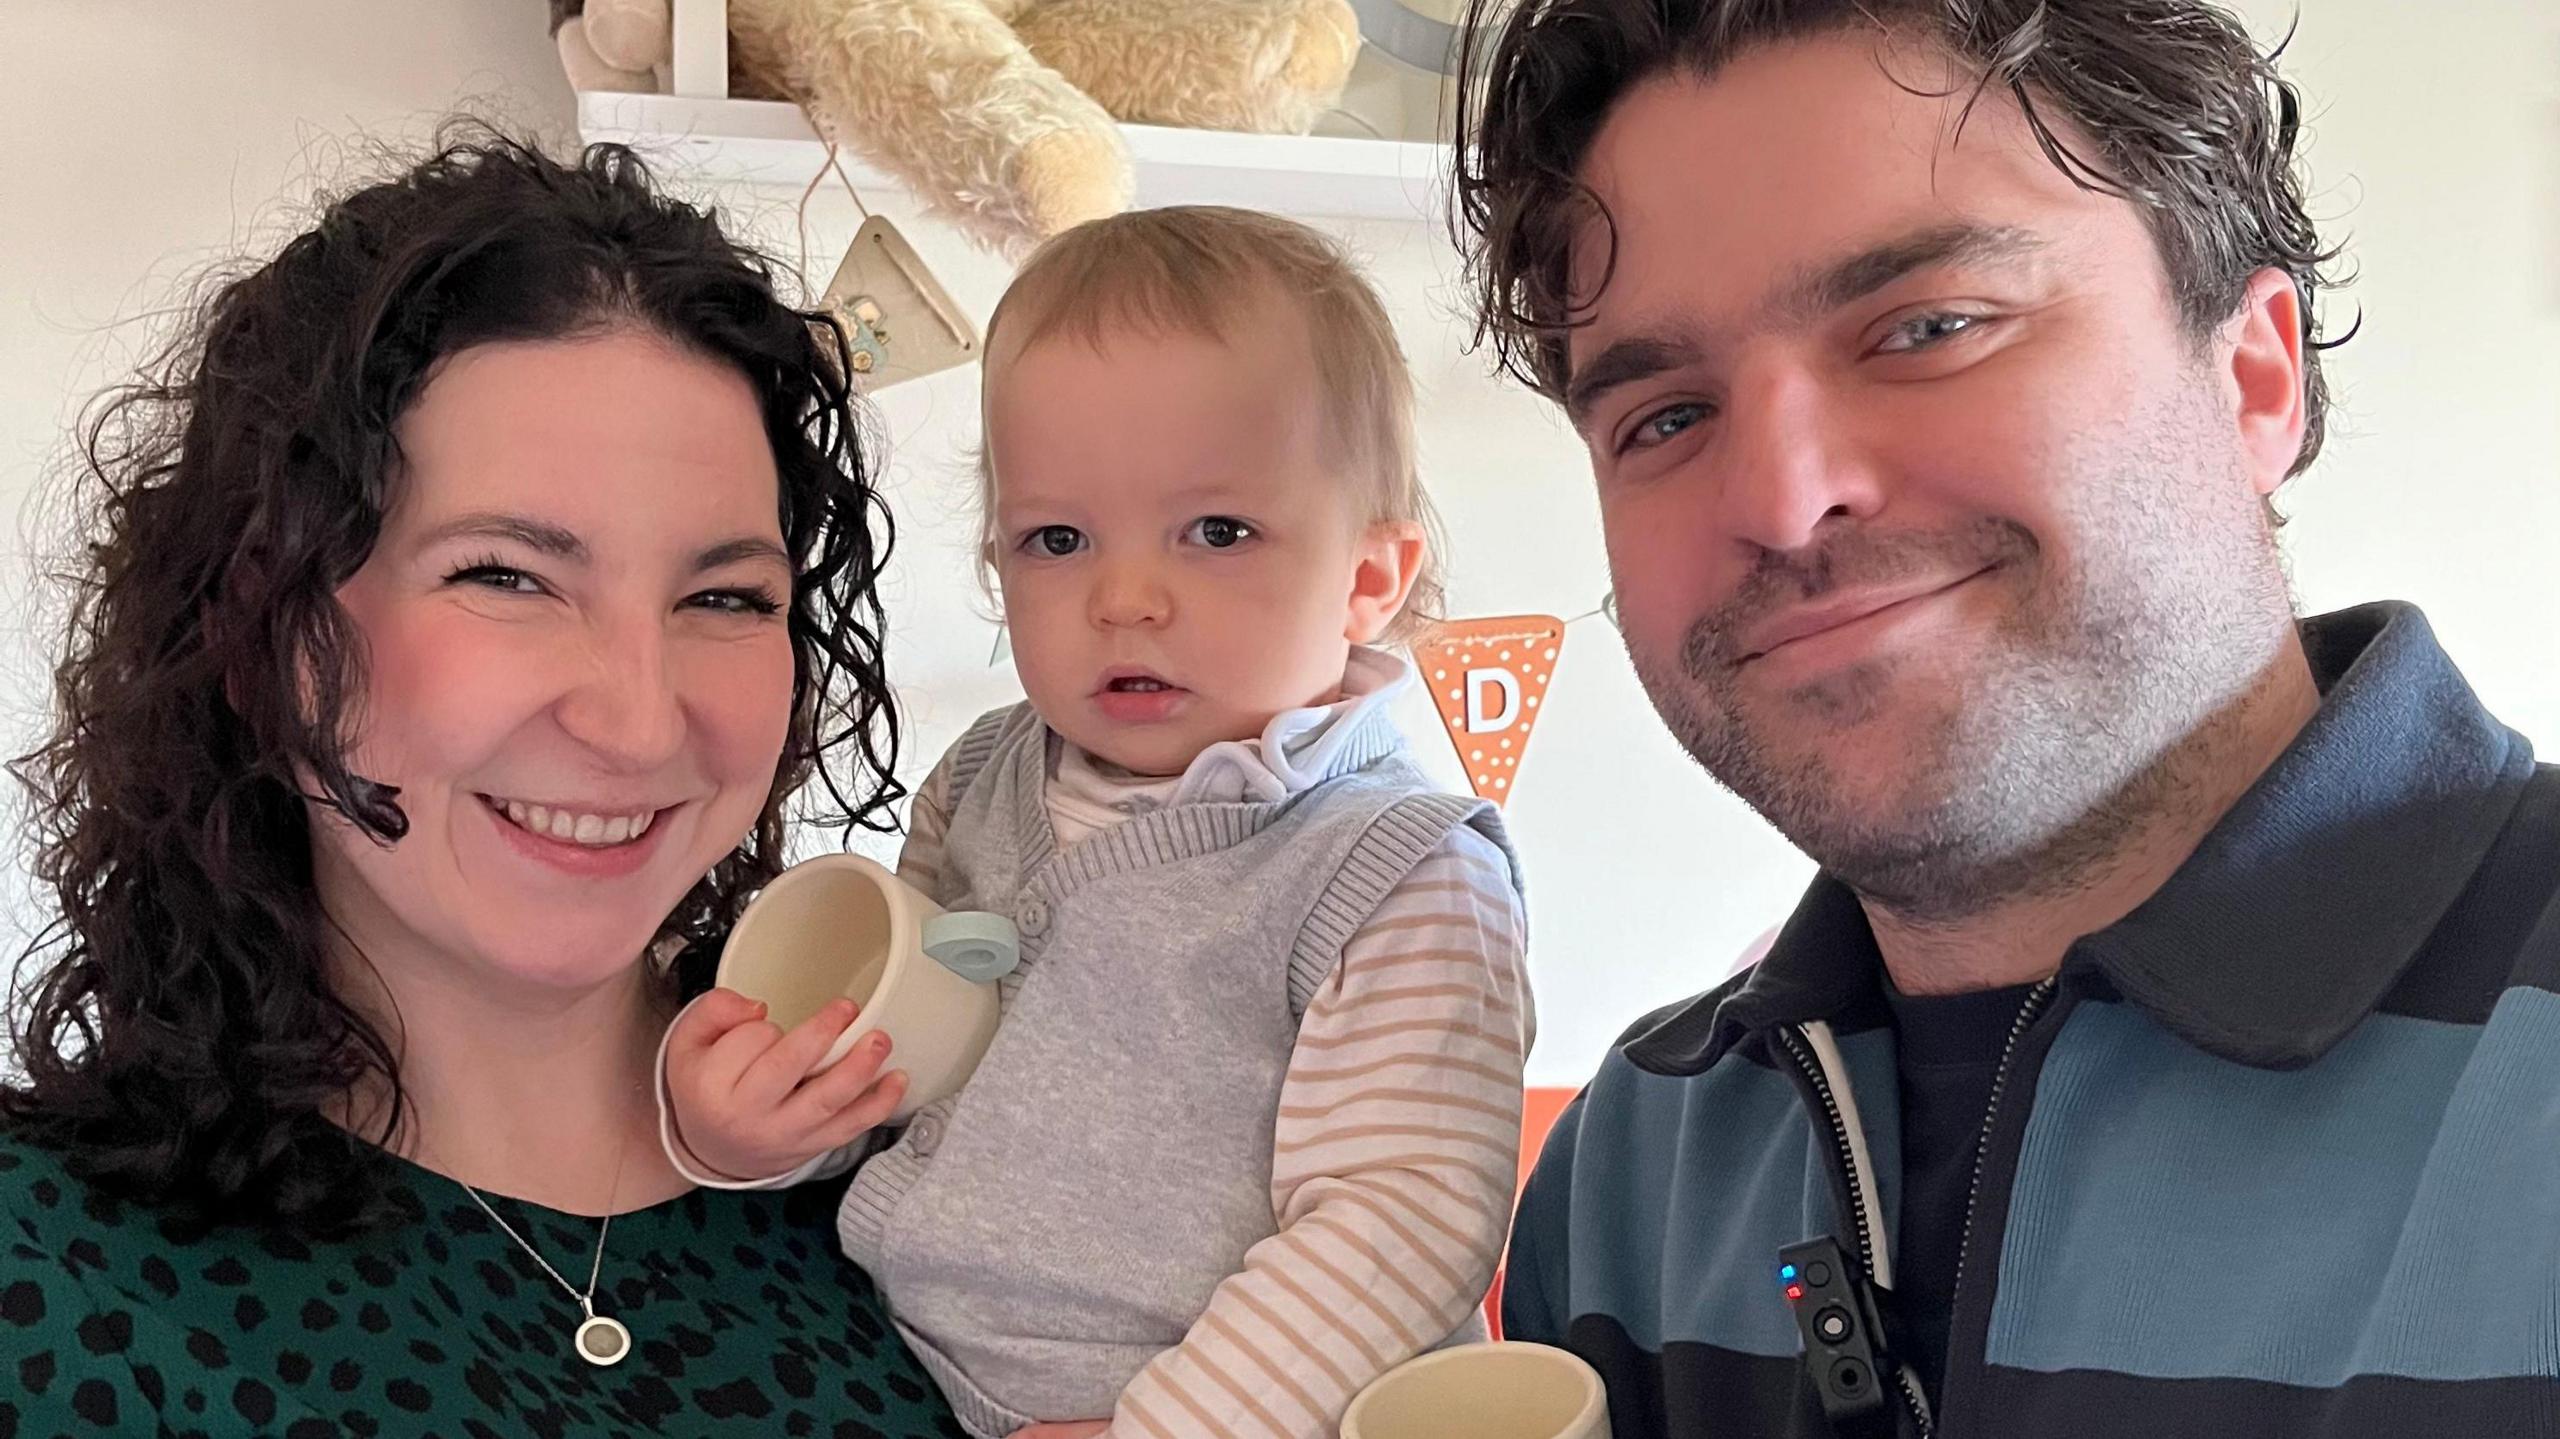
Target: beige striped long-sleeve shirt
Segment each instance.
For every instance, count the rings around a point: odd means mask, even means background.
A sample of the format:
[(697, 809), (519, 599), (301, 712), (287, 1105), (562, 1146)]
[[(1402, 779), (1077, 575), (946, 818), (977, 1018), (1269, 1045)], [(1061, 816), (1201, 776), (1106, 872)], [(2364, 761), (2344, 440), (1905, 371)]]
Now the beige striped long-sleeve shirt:
[[(1525, 969), (1525, 918), (1506, 857), (1480, 833), (1459, 827), (1391, 893), (1348, 942), (1336, 969), (1308, 1004), (1283, 1088), (1274, 1139), (1271, 1193), (1278, 1232), (1249, 1251), (1180, 1344), (1156, 1357), (1124, 1391), (1108, 1432), (1115, 1439), (1317, 1439), (1331, 1434), (1349, 1400), (1379, 1374), (1470, 1325), (1499, 1259), (1513, 1199), (1523, 1099), (1523, 1065), (1535, 1028)], [(1112, 821), (1153, 787), (1104, 780), (1070, 751), (1049, 805), (1063, 846)], [(937, 888), (951, 801), (940, 770), (918, 790), (899, 874), (928, 893)]]

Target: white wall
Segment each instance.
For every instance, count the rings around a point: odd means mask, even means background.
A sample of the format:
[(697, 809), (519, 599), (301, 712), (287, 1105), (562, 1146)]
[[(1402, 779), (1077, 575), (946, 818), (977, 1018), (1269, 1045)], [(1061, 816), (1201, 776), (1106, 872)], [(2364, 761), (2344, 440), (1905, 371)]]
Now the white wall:
[[(2320, 609), (2386, 593), (2422, 601), (2494, 707), (2560, 754), (2560, 611), (2548, 558), (2560, 526), (2560, 42), (2560, 15), (2541, 0), (2466, 0), (2459, 13), (2385, 0), (2305, 0), (2293, 68), (2310, 95), (2320, 211), (2353, 240), (2366, 333), (2333, 360), (2342, 407), (2329, 458), (2294, 491), (2291, 542), (2305, 605)], [(338, 167), (337, 141), (358, 134), (416, 135), (433, 112), (467, 99), (559, 135), (571, 114), (544, 41), (541, 0), (449, 0), (436, 6), (247, 0), (213, 10), (137, 0), (9, 0), (0, 12), (0, 506), (22, 506), (74, 407), (130, 349), (99, 328), (148, 309), (188, 265), (276, 230), (257, 221)], [(1535, 957), (1544, 1032), (1532, 1081), (1576, 1084), (1626, 1019), (1719, 978), (1736, 952), (1789, 906), (1808, 866), (1693, 768), (1660, 731), (1604, 622), (1576, 624), (1510, 814), (1531, 869)], [(1422, 226), (1364, 226), (1345, 233), (1373, 267), (1420, 374), (1426, 468), (1450, 522), (1458, 614), (1589, 611), (1607, 586), (1583, 458), (1554, 417), (1466, 356), (1444, 242)], [(964, 371), (889, 391), (880, 409), (902, 538), (890, 589), (894, 668), (907, 696), (915, 773), (978, 711), (1018, 695), (967, 573), (967, 448), (975, 436), (974, 374)], [(842, 194), (822, 194), (800, 215), (797, 192), (733, 190), (710, 194), (788, 258), (802, 249), (822, 283), (857, 218)], [(960, 299), (982, 316), (1004, 282), (1001, 266), (920, 225), (912, 232)], [(1, 699), (18, 735), (40, 695), (43, 634), (0, 632)], [(2246, 8), (2272, 35), (2293, 11), (2289, 0), (2255, 0)], [(1426, 756), (1458, 778), (1426, 715), (1416, 717)]]
[[(2560, 7), (2549, 0), (2469, 0), (2431, 7), (2384, 0), (2305, 0), (2291, 67), (2306, 91), (2315, 213), (2346, 241), (2362, 277), (2328, 308), (2337, 329), (2363, 306), (2363, 334), (2333, 355), (2338, 411), (2326, 458), (2289, 493), (2291, 555), (2303, 603), (2316, 610), (2385, 594), (2419, 601), (2489, 704), (2560, 760), (2560, 574), (2551, 562), (2560, 533)], [(2261, 35), (2280, 36), (2292, 13), (2291, 0), (2248, 0)]]
[[(67, 433), (87, 397), (122, 374), (151, 346), (155, 315), (181, 298), (183, 284), (210, 263), (278, 243), (307, 211), (312, 196), (379, 142), (416, 141), (457, 103), (517, 117), (550, 138), (573, 136), (571, 96), (547, 44), (544, 0), (446, 0), (416, 5), (364, 0), (246, 0), (218, 5), (164, 4), (149, 0), (0, 0), (0, 750), (21, 755), (41, 728), (54, 630), (29, 555), (42, 552), (69, 457)], [(44, 916), (19, 865), (18, 790), (0, 779), (0, 978)]]

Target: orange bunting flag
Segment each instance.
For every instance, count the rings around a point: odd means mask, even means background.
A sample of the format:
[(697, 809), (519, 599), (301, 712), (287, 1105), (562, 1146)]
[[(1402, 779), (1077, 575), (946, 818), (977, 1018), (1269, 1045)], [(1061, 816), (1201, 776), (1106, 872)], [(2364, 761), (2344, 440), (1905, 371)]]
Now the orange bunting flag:
[(1549, 615), (1472, 619), (1441, 624), (1415, 648), (1416, 663), (1454, 742), (1475, 794), (1500, 806), (1513, 792), (1523, 755), (1553, 677), (1564, 636), (1564, 621)]

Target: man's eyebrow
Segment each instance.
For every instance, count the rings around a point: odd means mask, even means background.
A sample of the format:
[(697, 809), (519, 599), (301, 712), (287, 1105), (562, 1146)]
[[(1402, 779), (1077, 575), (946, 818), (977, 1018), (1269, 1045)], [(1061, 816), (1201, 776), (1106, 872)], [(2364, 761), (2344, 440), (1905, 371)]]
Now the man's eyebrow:
[[(1783, 284), (1762, 311), (1769, 323), (1799, 327), (1889, 286), (1905, 276), (1936, 265), (1994, 262), (2024, 257), (2045, 247), (2044, 238), (2019, 227), (1959, 223), (1926, 229), (1890, 239), (1829, 264), (1807, 270)], [(1597, 402), (1610, 390), (1698, 362), (1710, 348), (1694, 331), (1676, 328), (1632, 334), (1611, 343), (1574, 371), (1567, 383), (1564, 402), (1567, 417), (1577, 430), (1584, 429)]]
[(1663, 372), (1696, 363), (1704, 349), (1695, 339), (1675, 334), (1637, 334), (1614, 341), (1573, 372), (1567, 384), (1564, 405), (1569, 422), (1578, 430), (1584, 429), (1593, 408), (1607, 392)]
[(2044, 248), (2044, 239), (2030, 231), (2012, 226), (1957, 223), (1900, 236), (1801, 275), (1783, 286), (1768, 311), (1782, 321), (1802, 324), (1874, 294), (1906, 276), (1933, 266), (2014, 260)]

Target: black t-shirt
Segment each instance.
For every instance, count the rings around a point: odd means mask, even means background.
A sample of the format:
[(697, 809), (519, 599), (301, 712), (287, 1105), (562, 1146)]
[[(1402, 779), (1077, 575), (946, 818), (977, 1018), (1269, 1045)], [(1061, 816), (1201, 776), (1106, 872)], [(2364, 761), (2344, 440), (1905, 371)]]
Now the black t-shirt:
[(1894, 1251), (1894, 1305), (1905, 1327), (1903, 1360), (1913, 1365), (1934, 1404), (1941, 1393), (1958, 1267), (1977, 1151), (1998, 1066), (2015, 1020), (2033, 985), (1923, 998), (1903, 995), (1887, 980), (1885, 990), (1895, 1023), (1901, 1108), (1902, 1184)]

